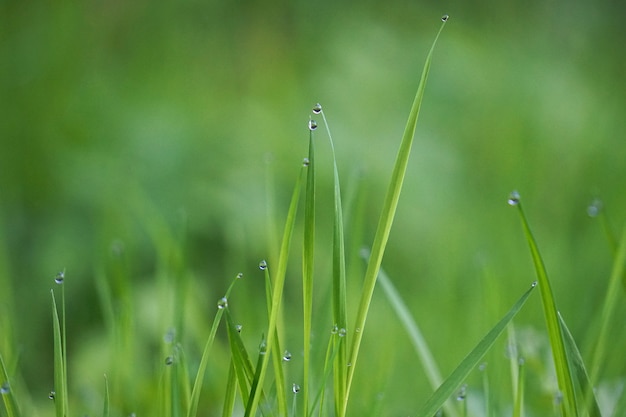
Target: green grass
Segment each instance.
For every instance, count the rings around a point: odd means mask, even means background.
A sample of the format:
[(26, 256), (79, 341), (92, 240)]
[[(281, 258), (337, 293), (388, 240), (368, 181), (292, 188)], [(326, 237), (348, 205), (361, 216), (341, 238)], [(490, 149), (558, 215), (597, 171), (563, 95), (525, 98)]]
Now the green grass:
[[(113, 416), (152, 415), (165, 417), (234, 416), (344, 416), (362, 414), (389, 415), (388, 409), (363, 405), (373, 369), (364, 365), (368, 344), (384, 353), (392, 345), (367, 336), (373, 310), (378, 296), (386, 298), (403, 334), (395, 343), (411, 345), (416, 355), (410, 363), (425, 374), (404, 376), (412, 387), (421, 377), (433, 392), (406, 397), (405, 409), (412, 415), (431, 417), (441, 410), (450, 417), (474, 415), (469, 401), (479, 397), (487, 417), (510, 411), (514, 417), (523, 417), (527, 409), (538, 415), (601, 417), (601, 408), (593, 390), (602, 380), (604, 367), (610, 358), (610, 329), (619, 321), (618, 306), (623, 294), (624, 265), (626, 261), (626, 227), (619, 242), (614, 239), (607, 218), (601, 217), (614, 261), (598, 322), (597, 341), (591, 354), (579, 350), (575, 337), (561, 315), (547, 270), (517, 193), (508, 202), (517, 208), (538, 280), (501, 311), (493, 306), (500, 320), (480, 324), (483, 335), (461, 360), (444, 357), (434, 346), (440, 346), (437, 335), (422, 330), (418, 313), (421, 307), (410, 304), (409, 295), (398, 290), (382, 267), (408, 168), (418, 119), (437, 42), (448, 19), (444, 18), (428, 53), (399, 146), (370, 251), (365, 255), (366, 267), (359, 282), (351, 286), (348, 262), (363, 242), (349, 242), (351, 237), (342, 192), (339, 158), (324, 109), (317, 103), (311, 116), (323, 119), (309, 121), (307, 157), (297, 171), (281, 234), (276, 231), (277, 216), (273, 201), (268, 204), (267, 259), (259, 264), (263, 286), (250, 281), (249, 274), (236, 274), (223, 294), (216, 283), (193, 279), (185, 264), (185, 224), (180, 234), (173, 233), (148, 198), (132, 185), (131, 207), (142, 215), (141, 223), (159, 261), (155, 269), (157, 291), (149, 306), (156, 306), (156, 331), (143, 328), (155, 324), (143, 319), (141, 305), (134, 305), (144, 287), (136, 288), (123, 256), (94, 268), (100, 304), (107, 330), (108, 349), (96, 349), (96, 359), (113, 368), (104, 375), (104, 385), (85, 395), (81, 381), (70, 380), (72, 356), (68, 354), (66, 303), (73, 304), (77, 299), (66, 300), (65, 289), (73, 280), (65, 280), (65, 271), (55, 277), (61, 292), (60, 302), (52, 289), (53, 406), (56, 417), (66, 417), (92, 403), (91, 415)], [(518, 345), (514, 320), (532, 304), (530, 296), (538, 286), (541, 299), (542, 311), (558, 389), (549, 393), (558, 399), (558, 410), (553, 412), (530, 386), (530, 379), (547, 377), (516, 354), (505, 360), (493, 352), (507, 328), (509, 345)], [(21, 384), (16, 349), (2, 344), (0, 384), (4, 406), (0, 416), (49, 415), (47, 408), (30, 404), (25, 384)], [(331, 195), (320, 196), (316, 177), (322, 168), (318, 124), (323, 124), (330, 144)], [(452, 320), (439, 310), (427, 312), (460, 339), (464, 336), (461, 320)], [(509, 372), (510, 390), (500, 389), (501, 380), (486, 371), (501, 368)], [(301, 300), (286, 299), (294, 294), (285, 287), (301, 280)], [(626, 393), (615, 398), (615, 417), (626, 410)], [(330, 260), (319, 260), (319, 249), (330, 242)], [(8, 325), (1, 330), (7, 341), (16, 339)], [(323, 212), (330, 213), (331, 223), (317, 222)], [(200, 305), (210, 301), (210, 317)], [(238, 320), (255, 324), (249, 332)], [(488, 356), (492, 361), (487, 369), (484, 362)], [(166, 334), (161, 342), (153, 335)], [(114, 361), (104, 360), (110, 351)], [(330, 227), (320, 233), (320, 224)], [(250, 290), (255, 296), (242, 296)], [(180, 334), (169, 334), (172, 327)]]

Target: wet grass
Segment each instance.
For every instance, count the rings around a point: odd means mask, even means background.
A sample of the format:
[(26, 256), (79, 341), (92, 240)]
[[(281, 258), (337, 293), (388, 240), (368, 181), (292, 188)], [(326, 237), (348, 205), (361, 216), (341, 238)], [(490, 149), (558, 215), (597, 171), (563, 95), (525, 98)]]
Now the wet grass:
[[(368, 370), (361, 359), (366, 343), (378, 344), (382, 352), (391, 345), (364, 338), (376, 287), (380, 287), (416, 353), (414, 361), (422, 367), (433, 392), (417, 399), (408, 398), (406, 408), (411, 415), (430, 417), (442, 411), (448, 416), (499, 415), (510, 409), (513, 416), (523, 416), (528, 403), (540, 415), (579, 416), (601, 416), (601, 409), (593, 390), (601, 381), (603, 367), (610, 355), (610, 329), (618, 322), (617, 307), (622, 291), (626, 253), (626, 230), (617, 243), (604, 216), (602, 223), (614, 255), (614, 264), (600, 318), (589, 372), (579, 348), (560, 312), (547, 270), (517, 193), (508, 198), (511, 205), (517, 207), (538, 279), (509, 306), (497, 312), (499, 320), (487, 324), (486, 332), (460, 362), (444, 366), (452, 371), (444, 379), (433, 348), (418, 326), (419, 321), (386, 272), (381, 267), (397, 210), (436, 43), (447, 20), (445, 16), (427, 57), (399, 148), (371, 249), (363, 254), (367, 265), (357, 294), (348, 291), (346, 258), (352, 255), (348, 247), (339, 163), (326, 115), (320, 104), (313, 106), (312, 117), (321, 117), (330, 144), (332, 171), (332, 197), (327, 200), (332, 213), (330, 290), (324, 295), (323, 272), (316, 272), (318, 197), (317, 183), (319, 134), (318, 121), (309, 120), (308, 153), (296, 176), (280, 239), (270, 232), (270, 251), (277, 250), (276, 263), (261, 261), (258, 268), (262, 275), (264, 295), (249, 300), (238, 298), (239, 287), (248, 285), (242, 273), (237, 273), (222, 296), (212, 299), (212, 322), (202, 315), (188, 312), (200, 304), (185, 268), (182, 245), (161, 221), (148, 200), (137, 196), (132, 202), (145, 217), (144, 221), (159, 258), (155, 297), (163, 340), (155, 342), (142, 332), (131, 276), (122, 262), (99, 268), (96, 280), (107, 326), (113, 367), (97, 390), (100, 410), (91, 412), (102, 417), (153, 415), (167, 417), (216, 415), (273, 416), (343, 416), (363, 413), (366, 407), (353, 403), (363, 396), (355, 380), (368, 378)], [(537, 410), (539, 402), (529, 397), (526, 387), (530, 370), (521, 354), (509, 355), (511, 391), (498, 402), (508, 406), (499, 408), (493, 397), (505, 394), (485, 371), (473, 392), (467, 383), (508, 329), (509, 344), (518, 345), (513, 319), (524, 309), (537, 286), (541, 297), (545, 326), (558, 386), (552, 393), (557, 409)], [(55, 278), (61, 292), (60, 304), (52, 290), (52, 322), (54, 353), (54, 389), (51, 394), (56, 417), (66, 417), (87, 400), (73, 402), (68, 377), (68, 364), (65, 285), (71, 285), (63, 273)], [(24, 386), (19, 382), (19, 363), (12, 349), (8, 369), (0, 351), (2, 397), (6, 416), (49, 415), (31, 405)], [(286, 303), (285, 285), (291, 273), (290, 264), (301, 262), (301, 316), (289, 310), (295, 302)], [(262, 329), (253, 329), (249, 338), (237, 320), (247, 314), (261, 317)], [(614, 398), (613, 417), (625, 414), (626, 396), (623, 391)], [(481, 392), (483, 415), (469, 406), (476, 389)], [(297, 354), (285, 347), (297, 339), (301, 341), (301, 362), (291, 359)], [(154, 355), (145, 355), (150, 349), (158, 351), (159, 363), (152, 362)], [(374, 408), (370, 415), (387, 415), (386, 410)], [(272, 211), (269, 229), (274, 229), (277, 216)], [(193, 351), (199, 339), (203, 339), (202, 350)], [(295, 244), (301, 246), (301, 256), (296, 256)], [(441, 318), (441, 325), (458, 325)], [(218, 332), (225, 327), (225, 338)], [(250, 304), (241, 310), (235, 306)]]

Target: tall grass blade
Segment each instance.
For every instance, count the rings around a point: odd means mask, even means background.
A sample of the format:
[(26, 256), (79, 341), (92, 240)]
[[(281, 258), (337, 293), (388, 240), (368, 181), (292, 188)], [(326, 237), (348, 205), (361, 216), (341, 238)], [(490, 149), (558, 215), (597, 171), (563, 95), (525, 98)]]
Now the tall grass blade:
[[(214, 318), (211, 329), (204, 348), (199, 367), (196, 376), (192, 391), (187, 414), (187, 417), (193, 417), (197, 416), (199, 400), (204, 378), (208, 364), (210, 355), (210, 351), (218, 329), (223, 313), (228, 307), (223, 305), (223, 308), (218, 308), (217, 312)], [(236, 277), (229, 287), (224, 298), (227, 300), (237, 279)]]
[(536, 285), (534, 283), (512, 307), (508, 312), (485, 336), (476, 346), (464, 359), (421, 408), (417, 414), (420, 417), (431, 417), (438, 411), (452, 394), (466, 379), (470, 373), (479, 363), (485, 354), (491, 347), (499, 336), (523, 306)]
[[(388, 276), (385, 271), (381, 268), (378, 275), (378, 281), (382, 289), (389, 301), (395, 313), (404, 327), (419, 358), (428, 380), (433, 389), (437, 389), (441, 384), (443, 380), (437, 364), (417, 324), (413, 318), (407, 306)], [(453, 417), (459, 415), (450, 402), (446, 402), (443, 407), (446, 415)], [(362, 254), (363, 258), (367, 261), (369, 257), (369, 251), (363, 250)]]
[(105, 417), (109, 417), (110, 411), (110, 404), (109, 393), (108, 380), (105, 374), (104, 376), (105, 387), (104, 394), (104, 398), (103, 411), (102, 416)]
[[(347, 311), (345, 249), (344, 226), (340, 182), (334, 143), (324, 111), (320, 106), (320, 111), (324, 121), (330, 141), (333, 164), (334, 199), (333, 226), (333, 282), (332, 289), (333, 311), (333, 322), (341, 329), (347, 329)], [(339, 416), (346, 396), (347, 352), (346, 343), (339, 343), (339, 351), (335, 359), (333, 370), (334, 378), (335, 414)]]
[(302, 408), (305, 414), (308, 408), (309, 400), (311, 357), (310, 351), (311, 343), (312, 316), (313, 306), (313, 281), (314, 259), (315, 231), (315, 169), (316, 165), (314, 151), (313, 131), (310, 131), (309, 140), (308, 163), (305, 194), (304, 213), (304, 235), (302, 265), (303, 289), (303, 375)]
[(366, 272), (355, 324), (352, 343), (348, 360), (351, 365), (348, 369), (346, 387), (346, 393), (339, 416), (345, 417), (353, 378), (356, 368), (361, 341), (364, 333), (366, 320), (378, 273), (389, 236), (399, 199), (407, 167), (419, 113), (431, 64), (434, 48), (448, 18), (446, 15), (427, 56), (414, 100), (409, 115), (396, 160), (372, 247), (372, 253)]
[(64, 360), (61, 327), (56, 302), (54, 294), (54, 290), (51, 289), (52, 302), (53, 324), (54, 356), (54, 398), (56, 414), (57, 417), (67, 417), (67, 398), (65, 394), (67, 392), (66, 385)]
[(601, 417), (601, 413), (586, 369), (581, 355), (573, 337), (560, 313), (558, 313), (559, 322), (561, 326), (561, 330), (565, 340), (565, 346), (570, 363), (570, 365), (574, 372), (575, 379), (578, 383), (579, 387), (583, 394), (584, 404), (580, 404), (583, 408), (587, 410), (589, 417)]
[(555, 367), (559, 389), (562, 396), (561, 407), (563, 417), (578, 416), (578, 410), (574, 385), (564, 340), (557, 314), (557, 309), (547, 272), (535, 240), (523, 210), (522, 205), (517, 192), (508, 200), (510, 204), (517, 206), (523, 227), (526, 239), (529, 246), (537, 277), (541, 296), (545, 319)]
[(261, 390), (258, 388), (263, 384), (267, 369), (268, 357), (271, 353), (276, 333), (276, 326), (281, 304), (291, 240), (295, 223), (296, 216), (299, 197), (304, 175), (304, 168), (300, 170), (300, 175), (294, 188), (290, 205), (288, 212), (279, 255), (279, 259), (273, 291), (267, 335), (267, 352), (259, 358), (259, 367), (257, 371), (258, 376), (257, 383), (252, 385), (250, 401), (246, 409), (245, 417), (255, 416), (259, 403)]
[(514, 402), (513, 417), (523, 417), (524, 393), (524, 378), (525, 380), (524, 371), (524, 362), (522, 358), (518, 358), (518, 367), (516, 384), (516, 388)]
[(7, 413), (7, 417), (19, 417), (20, 415), (19, 408), (17, 402), (5, 363), (3, 358), (0, 353), (0, 372), (1, 370), (0, 379), (0, 395), (2, 396), (5, 407)]
[(223, 408), (222, 417), (229, 417), (233, 415), (237, 384), (237, 376), (234, 364), (232, 358), (231, 360), (227, 381), (226, 387), (225, 398)]
[(594, 387), (597, 384), (609, 345), (610, 329), (611, 324), (615, 323), (618, 303), (620, 295), (620, 280), (625, 276), (626, 252), (626, 225), (622, 233), (614, 261), (608, 288), (601, 315), (600, 328), (590, 368), (591, 372), (590, 379)]

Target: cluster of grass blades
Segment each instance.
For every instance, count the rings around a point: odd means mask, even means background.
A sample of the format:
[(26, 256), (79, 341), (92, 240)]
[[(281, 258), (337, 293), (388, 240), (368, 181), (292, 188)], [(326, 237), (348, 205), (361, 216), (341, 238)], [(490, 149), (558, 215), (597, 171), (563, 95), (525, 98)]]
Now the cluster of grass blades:
[[(341, 188), (333, 140), (325, 114), (320, 103), (313, 107), (313, 116), (322, 118), (330, 143), (333, 165), (332, 324), (323, 360), (316, 364), (311, 352), (313, 320), (316, 219), (316, 159), (314, 138), (318, 122), (310, 118), (308, 152), (296, 179), (281, 238), (277, 239), (278, 255), (275, 269), (264, 260), (258, 265), (265, 278), (265, 295), (268, 319), (257, 349), (252, 352), (247, 348), (229, 305), (235, 284), (244, 276), (240, 273), (235, 276), (223, 297), (217, 299), (217, 309), (193, 379), (182, 346), (173, 345), (173, 354), (165, 359), (159, 383), (157, 415), (164, 417), (194, 417), (201, 415), (200, 400), (208, 368), (213, 360), (212, 350), (220, 324), (225, 324), (230, 356), (221, 415), (303, 417), (332, 415), (343, 417), (348, 415), (351, 393), (372, 298), (377, 282), (392, 306), (413, 345), (433, 392), (414, 413), (420, 417), (439, 415), (455, 417), (468, 415), (466, 401), (461, 410), (450, 401), (454, 394), (465, 399), (464, 383), (504, 331), (508, 329), (510, 343), (516, 344), (512, 321), (538, 286), (558, 383), (558, 414), (563, 417), (596, 417), (602, 415), (594, 391), (607, 355), (610, 325), (615, 322), (626, 257), (626, 227), (619, 242), (611, 235), (606, 218), (602, 221), (614, 254), (614, 265), (601, 315), (601, 324), (589, 372), (565, 321), (559, 312), (546, 270), (517, 193), (512, 193), (507, 202), (517, 208), (538, 278), (493, 326), (450, 374), (444, 380), (432, 353), (408, 307), (381, 266), (405, 176), (419, 114), (436, 42), (448, 19), (446, 15), (427, 56), (399, 149), (373, 243), (362, 255), (367, 265), (354, 321), (348, 317), (348, 295), (346, 289), (346, 255)], [(291, 360), (291, 353), (284, 349), (281, 306), (297, 216), (303, 198), (302, 287), (303, 321), (302, 325), (303, 363), (301, 384), (290, 381), (283, 365)], [(50, 395), (53, 400), (57, 417), (69, 417), (65, 312), (64, 271), (54, 279), (61, 289), (60, 309), (54, 291), (51, 292), (54, 342), (54, 390)], [(525, 372), (523, 359), (517, 356), (510, 358), (513, 378), (512, 414), (516, 417), (524, 416), (525, 390)], [(0, 388), (7, 417), (23, 416), (11, 383), (14, 370), (8, 369), (0, 354), (1, 375)], [(105, 375), (102, 416), (116, 415), (110, 404), (109, 380)], [(626, 395), (622, 394), (613, 416), (626, 415)], [(484, 397), (489, 397), (489, 381), (483, 378)], [(493, 415), (486, 400), (486, 416)]]

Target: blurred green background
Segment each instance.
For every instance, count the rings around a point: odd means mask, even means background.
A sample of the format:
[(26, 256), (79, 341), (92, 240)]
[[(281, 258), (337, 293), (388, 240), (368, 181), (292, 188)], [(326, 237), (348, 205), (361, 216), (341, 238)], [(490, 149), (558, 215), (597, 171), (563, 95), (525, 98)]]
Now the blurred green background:
[[(139, 327), (161, 332), (159, 306), (152, 297), (159, 277), (175, 276), (179, 266), (195, 290), (195, 344), (187, 353), (197, 356), (219, 298), (236, 272), (255, 277), (259, 259), (274, 257), (268, 223), (267, 201), (274, 203), (279, 234), (292, 187), (307, 146), (307, 122), (313, 103), (322, 102), (334, 137), (347, 205), (350, 285), (356, 304), (361, 268), (357, 249), (371, 242), (384, 193), (424, 59), (444, 13), (451, 16), (437, 46), (400, 207), (383, 266), (406, 298), (446, 375), (535, 278), (517, 214), (505, 204), (509, 191), (519, 189), (552, 279), (559, 307), (586, 355), (595, 312), (600, 305), (611, 266), (611, 253), (598, 222), (588, 217), (585, 209), (594, 197), (601, 197), (617, 234), (626, 205), (626, 117), (626, 32), (624, 4), (612, 0), (439, 2), (167, 1), (1, 2), (0, 9), (0, 270), (3, 348), (17, 359), (25, 384), (45, 416), (53, 407), (44, 402), (52, 385), (52, 353), (49, 290), (56, 272), (66, 269), (71, 385), (99, 390), (107, 363), (92, 352), (107, 333), (95, 279), (118, 267), (132, 280)], [(429, 388), (407, 340), (381, 293), (376, 294), (354, 398), (354, 411), (381, 408), (384, 415), (410, 412), (425, 400)], [(320, 228), (317, 273), (321, 297), (329, 279), (332, 172), (327, 137), (318, 130)], [(257, 320), (256, 309), (264, 313), (261, 276), (238, 284), (241, 319)], [(298, 256), (288, 281), (286, 311), (299, 311)], [(543, 324), (538, 296), (519, 317), (520, 325), (540, 330)], [(606, 373), (607, 380), (625, 373), (621, 358)], [(320, 310), (320, 326), (330, 326), (329, 312)], [(624, 346), (623, 331), (616, 333), (616, 342)], [(74, 399), (89, 404), (88, 393)], [(382, 360), (380, 351), (396, 351)], [(263, 327), (250, 336), (257, 342)], [(268, 191), (268, 175), (276, 194)]]

